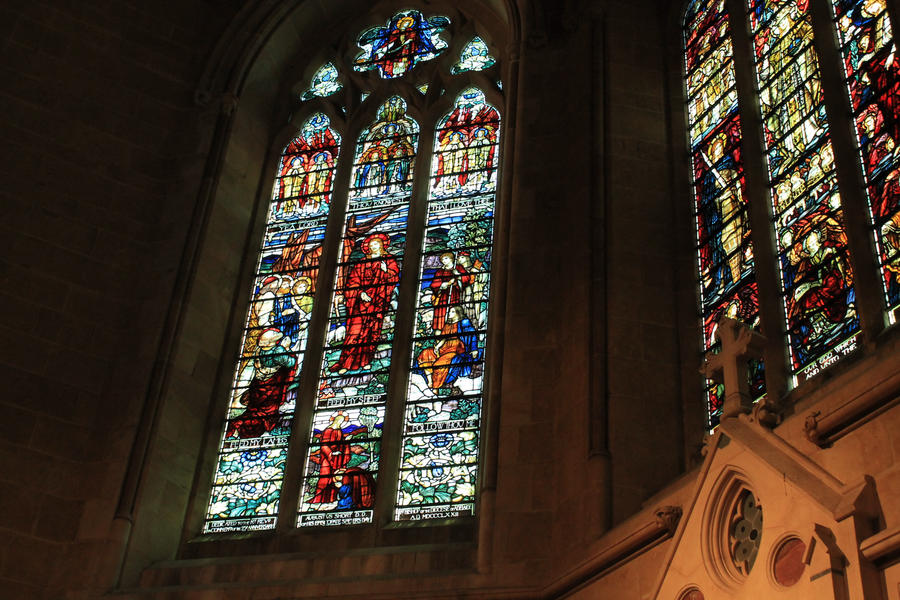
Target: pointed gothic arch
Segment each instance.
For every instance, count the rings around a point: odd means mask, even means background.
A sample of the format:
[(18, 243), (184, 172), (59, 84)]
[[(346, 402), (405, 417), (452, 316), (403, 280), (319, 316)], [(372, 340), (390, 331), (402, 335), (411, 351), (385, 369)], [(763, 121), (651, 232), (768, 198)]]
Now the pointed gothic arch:
[[(230, 42), (219, 45), (197, 97), (218, 125), (212, 138), (193, 228), (189, 234), (169, 321), (162, 343), (172, 363), (160, 366), (132, 453), (131, 465), (117, 512), (122, 523), (140, 523), (121, 532), (141, 548), (151, 539), (159, 558), (220, 553), (232, 548), (266, 550), (285, 544), (268, 536), (200, 545), (190, 543), (202, 529), (208, 503), (206, 491), (213, 476), (220, 435), (213, 432), (194, 453), (180, 454), (179, 462), (191, 469), (162, 468), (166, 444), (159, 436), (176, 428), (199, 441), (201, 429), (222, 431), (222, 400), (232, 386), (235, 348), (241, 348), (246, 315), (242, 300), (256, 277), (258, 240), (264, 236), (274, 173), (287, 143), (314, 113), (324, 114), (343, 141), (342, 157), (336, 162), (335, 181), (349, 181), (352, 142), (374, 116), (378, 101), (390, 97), (390, 88), (376, 81), (370, 101), (359, 103), (362, 76), (342, 69), (338, 78), (344, 88), (332, 95), (303, 102), (300, 98), (323, 61), (308, 58), (333, 55), (322, 48), (336, 49), (357, 33), (340, 34), (346, 6), (336, 2), (320, 10), (284, 3), (245, 10), (236, 19)], [(401, 81), (398, 87), (427, 138), (449, 95), (460, 86), (479, 84), (493, 103), (503, 107), (514, 94), (517, 63), (506, 51), (518, 38), (518, 13), (512, 3), (476, 2), (466, 6), (433, 6), (425, 10), (449, 14), (466, 34), (477, 30), (499, 60), (490, 77), (505, 80), (504, 93), (479, 72), (448, 76), (450, 58), (419, 66), (411, 72), (428, 71), (430, 94), (406, 93), (416, 88)], [(154, 504), (140, 501), (149, 481), (177, 490), (167, 501), (170, 510), (185, 511), (184, 529), (152, 527)], [(300, 475), (295, 470), (284, 483), (280, 505), (299, 506)], [(122, 567), (122, 580), (133, 580), (145, 557), (126, 554)], [(398, 7), (383, 5), (366, 15), (355, 12), (357, 22), (378, 23), (374, 11), (387, 14)], [(314, 303), (310, 322), (326, 323), (328, 301)], [(388, 500), (373, 518), (379, 528), (389, 522), (392, 502)], [(482, 479), (482, 500), (492, 494), (495, 469)], [(207, 365), (202, 371), (181, 368), (188, 354)], [(429, 153), (418, 153), (416, 169), (427, 178)], [(449, 526), (477, 536), (478, 520)], [(488, 436), (483, 461), (495, 461), (495, 440)], [(276, 535), (293, 530), (295, 518), (280, 519)], [(336, 247), (340, 227), (325, 234), (325, 246)], [(310, 542), (302, 534), (287, 542), (299, 549)], [(346, 202), (346, 190), (334, 185), (335, 202)], [(229, 257), (211, 249), (224, 244), (234, 249)], [(198, 398), (210, 398), (210, 409), (197, 411)], [(502, 294), (502, 281), (498, 281), (491, 293)], [(511, 187), (505, 185), (500, 197), (508, 198)], [(337, 260), (325, 250), (324, 262)], [(499, 386), (498, 372), (491, 385)], [(402, 405), (394, 412), (402, 418)], [(508, 199), (500, 203), (508, 211)]]

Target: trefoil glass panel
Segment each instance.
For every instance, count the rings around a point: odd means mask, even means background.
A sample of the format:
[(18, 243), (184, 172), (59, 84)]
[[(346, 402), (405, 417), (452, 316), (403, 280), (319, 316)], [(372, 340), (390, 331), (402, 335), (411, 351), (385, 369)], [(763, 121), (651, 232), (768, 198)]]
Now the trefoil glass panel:
[(310, 88), (302, 95), (302, 100), (306, 101), (316, 97), (327, 97), (336, 93), (344, 87), (338, 80), (338, 73), (337, 69), (333, 63), (329, 62), (324, 65), (314, 74)]
[(425, 62), (433, 59), (442, 53), (449, 45), (439, 36), (450, 24), (449, 18), (441, 16), (426, 18), (417, 10), (406, 10), (395, 15), (386, 26), (374, 27), (363, 33), (358, 39), (358, 45), (364, 51), (357, 56), (353, 69), (360, 72), (375, 70), (385, 80), (402, 76), (420, 62)]
[(473, 71), (482, 71), (489, 68), (494, 65), (496, 61), (490, 54), (486, 43), (480, 37), (475, 36), (462, 50), (459, 62), (454, 65), (451, 69), (451, 74), (456, 74)]

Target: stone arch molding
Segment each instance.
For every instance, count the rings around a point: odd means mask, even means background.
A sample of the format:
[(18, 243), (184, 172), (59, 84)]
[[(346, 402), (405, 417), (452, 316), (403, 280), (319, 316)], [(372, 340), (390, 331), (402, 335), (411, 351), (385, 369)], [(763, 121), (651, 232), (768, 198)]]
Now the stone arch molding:
[[(357, 32), (412, 4), (388, 0), (371, 4), (364, 13), (354, 1), (265, 0), (244, 5), (212, 52), (195, 90), (194, 100), (210, 125), (205, 165), (196, 178), (200, 183), (190, 226), (182, 251), (174, 290), (142, 416), (130, 455), (116, 514), (116, 536), (124, 551), (115, 576), (121, 586), (134, 582), (148, 563), (181, 557), (188, 542), (197, 530), (197, 515), (204, 509), (191, 491), (207, 485), (210, 474), (203, 458), (213, 456), (215, 440), (203, 432), (219, 428), (221, 397), (230, 377), (231, 357), (239, 342), (246, 292), (263, 226), (274, 164), (288, 131), (294, 131), (304, 112), (294, 92), (329, 55), (354, 52)], [(477, 32), (502, 62), (503, 98), (515, 98), (524, 13), (530, 14), (525, 0), (471, 0), (463, 2), (431, 2), (423, 9), (432, 14), (449, 14), (459, 26), (449, 49), (435, 63), (457, 59), (465, 37)], [(481, 87), (512, 124), (516, 113), (499, 95), (491, 95), (488, 79), (477, 73), (467, 73), (445, 81), (447, 103), (452, 93), (468, 82)], [(346, 140), (365, 122), (365, 114), (348, 123), (343, 115), (325, 102), (310, 101), (344, 128)], [(171, 439), (188, 440), (189, 453), (179, 449), (178, 466), (173, 468)], [(498, 210), (508, 210), (511, 185), (504, 185), (498, 196)], [(422, 73), (439, 82), (438, 65), (425, 64)], [(431, 118), (445, 108), (440, 100), (431, 104)], [(491, 481), (482, 485), (482, 495), (491, 496)], [(492, 461), (489, 446), (485, 447), (485, 461)], [(503, 151), (505, 163), (511, 159), (512, 151)], [(373, 89), (374, 107), (380, 90)], [(496, 472), (485, 462), (485, 473)], [(341, 77), (358, 77), (345, 71)]]
[[(877, 514), (877, 500), (868, 478), (849, 484), (838, 480), (770, 430), (743, 416), (724, 420), (707, 444), (708, 451), (695, 484), (694, 490), (659, 573), (653, 597), (659, 600), (677, 599), (686, 589), (698, 588), (706, 599), (726, 598), (740, 600), (764, 598), (882, 598), (878, 576), (860, 553), (859, 547), (872, 532), (871, 525)], [(753, 568), (746, 574), (736, 568), (721, 537), (726, 533), (735, 498), (747, 489), (758, 499), (764, 515), (758, 553)], [(772, 556), (788, 538), (798, 538), (805, 543), (804, 571), (798, 582), (790, 587), (778, 586), (770, 572), (774, 563)]]
[(754, 488), (747, 473), (739, 467), (728, 464), (719, 474), (705, 503), (702, 518), (701, 548), (704, 567), (711, 579), (715, 580), (721, 588), (733, 591), (739, 588), (746, 579), (746, 574), (740, 571), (734, 564), (731, 545), (729, 541), (736, 505), (742, 495), (748, 493), (755, 495)]

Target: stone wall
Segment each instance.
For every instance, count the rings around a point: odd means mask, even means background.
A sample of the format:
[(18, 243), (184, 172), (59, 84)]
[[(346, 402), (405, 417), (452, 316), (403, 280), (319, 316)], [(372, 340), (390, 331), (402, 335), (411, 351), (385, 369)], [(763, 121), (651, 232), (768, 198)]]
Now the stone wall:
[(3, 57), (0, 108), (2, 190), (2, 289), (0, 293), (2, 396), (0, 490), (2, 553), (0, 557), (0, 585), (8, 598), (59, 597), (59, 588), (86, 585), (97, 572), (97, 547), (107, 537), (121, 486), (123, 470), (145, 396), (191, 206), (199, 180), (184, 177), (186, 165), (209, 152), (197, 135), (193, 93), (207, 53), (237, 4), (202, 2), (12, 2), (0, 8), (0, 51)]

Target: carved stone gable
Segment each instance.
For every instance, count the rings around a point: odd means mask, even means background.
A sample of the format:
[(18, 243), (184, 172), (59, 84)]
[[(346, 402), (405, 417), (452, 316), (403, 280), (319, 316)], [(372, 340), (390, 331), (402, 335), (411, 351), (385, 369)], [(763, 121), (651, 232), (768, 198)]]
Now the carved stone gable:
[(867, 535), (865, 524), (871, 523), (875, 503), (859, 500), (866, 495), (867, 479), (850, 486), (832, 477), (771, 431), (745, 416), (724, 421), (707, 445), (709, 449), (693, 494), (676, 531), (666, 561), (662, 564), (653, 599), (676, 600), (691, 592), (697, 597), (757, 600), (764, 598), (879, 598), (871, 584), (870, 566), (859, 551), (861, 536)]

